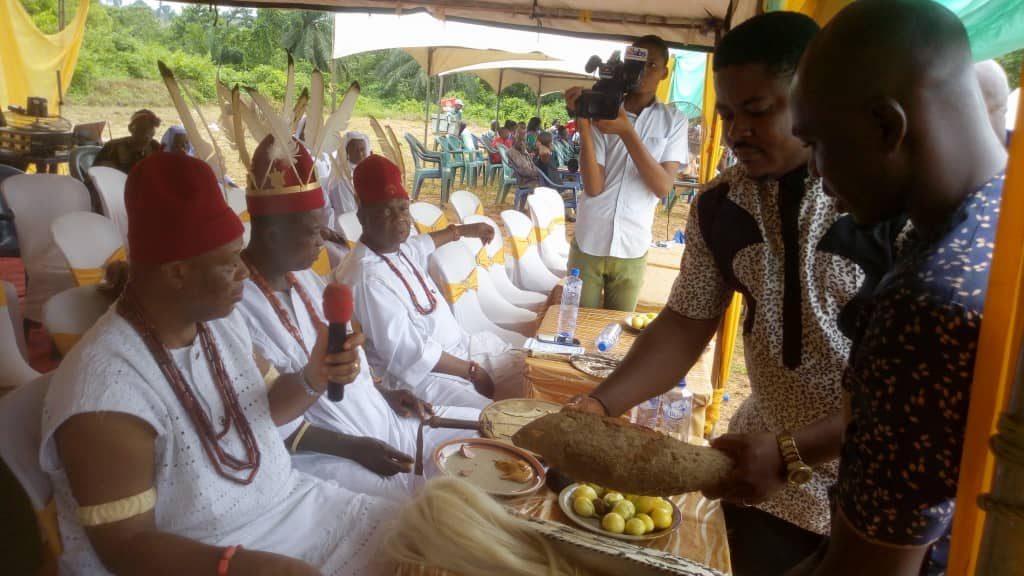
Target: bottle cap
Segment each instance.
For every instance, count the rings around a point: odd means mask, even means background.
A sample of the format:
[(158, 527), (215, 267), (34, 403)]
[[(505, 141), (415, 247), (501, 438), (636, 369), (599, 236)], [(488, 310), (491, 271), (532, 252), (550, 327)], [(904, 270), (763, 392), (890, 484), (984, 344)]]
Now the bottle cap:
[(601, 341), (597, 343), (597, 345), (598, 351), (603, 352), (607, 352), (610, 347), (606, 341)]
[(685, 377), (684, 378), (680, 380), (680, 381), (677, 385), (678, 388), (684, 388), (688, 385), (687, 384)]
[(572, 268), (570, 274), (573, 277), (578, 277), (580, 276), (580, 272), (579, 268)]

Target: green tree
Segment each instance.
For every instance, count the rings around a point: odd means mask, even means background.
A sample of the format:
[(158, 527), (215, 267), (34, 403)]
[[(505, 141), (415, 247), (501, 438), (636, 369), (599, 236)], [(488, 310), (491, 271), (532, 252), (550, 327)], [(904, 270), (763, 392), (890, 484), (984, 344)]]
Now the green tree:
[(1011, 90), (1020, 86), (1020, 75), (1022, 67), (1024, 64), (1024, 48), (1002, 56), (996, 59), (1003, 67), (1007, 73)]
[(330, 69), (332, 38), (332, 21), (328, 13), (320, 11), (304, 10), (291, 13), (288, 26), (282, 38), (282, 45), (295, 56), (309, 61), (319, 70), (326, 71)]

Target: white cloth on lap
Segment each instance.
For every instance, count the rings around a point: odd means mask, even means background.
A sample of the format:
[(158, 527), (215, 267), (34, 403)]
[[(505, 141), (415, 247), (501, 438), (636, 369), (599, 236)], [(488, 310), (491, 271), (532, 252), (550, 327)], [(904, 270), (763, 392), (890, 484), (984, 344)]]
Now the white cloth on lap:
[[(294, 470), (271, 416), (262, 377), (252, 359), (252, 342), (239, 313), (207, 324), (245, 417), (251, 425), (261, 456), (259, 469), (249, 486), (238, 484), (218, 475), (206, 455), (196, 429), (155, 360), (133, 327), (112, 308), (84, 337), (55, 372), (44, 406), (41, 463), (53, 481), (64, 550), (60, 560), (61, 574), (107, 575), (76, 516), (77, 508), (57, 451), (54, 433), (69, 418), (83, 413), (114, 412), (129, 414), (146, 422), (156, 433), (155, 449), (156, 529), (216, 546), (241, 545), (247, 548), (283, 554), (310, 562), (327, 575), (390, 574), (394, 568), (382, 564), (377, 551), (397, 510), (392, 502), (359, 494)], [(226, 413), (199, 338), (191, 346), (171, 351), (174, 361), (215, 423)], [(241, 457), (245, 451), (237, 432), (231, 432), (220, 443), (228, 453)]]

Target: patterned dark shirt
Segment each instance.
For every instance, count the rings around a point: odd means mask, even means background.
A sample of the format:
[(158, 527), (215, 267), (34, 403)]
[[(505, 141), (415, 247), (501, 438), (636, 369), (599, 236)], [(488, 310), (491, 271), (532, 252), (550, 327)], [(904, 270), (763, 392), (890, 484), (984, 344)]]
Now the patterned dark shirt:
[(917, 546), (933, 544), (925, 569), (928, 574), (942, 574), (955, 498), (976, 351), (996, 229), (1003, 179), (1000, 175), (964, 199), (943, 231), (926, 239), (911, 229), (900, 244), (897, 263), (878, 285), (864, 334), (854, 346), (842, 386), (850, 393), (850, 418), (845, 432), (838, 485), (838, 503), (848, 522), (867, 540), (892, 545)]
[(144, 158), (161, 150), (162, 146), (157, 140), (151, 140), (141, 151), (133, 146), (131, 136), (112, 140), (106, 143), (99, 152), (94, 163), (99, 166), (110, 166), (127, 174), (135, 164)]

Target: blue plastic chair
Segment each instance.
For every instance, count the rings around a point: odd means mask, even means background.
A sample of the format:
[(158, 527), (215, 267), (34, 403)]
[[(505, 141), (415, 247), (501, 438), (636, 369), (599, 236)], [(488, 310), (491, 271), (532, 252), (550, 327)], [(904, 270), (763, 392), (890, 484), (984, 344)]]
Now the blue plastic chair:
[[(415, 202), (418, 197), (424, 179), (436, 179), (441, 180), (442, 198), (447, 198), (446, 191), (451, 185), (451, 172), (444, 169), (440, 155), (427, 152), (419, 141), (411, 133), (406, 133), (405, 138), (409, 144), (415, 168), (412, 198)], [(427, 167), (427, 163), (437, 164), (436, 168)]]

